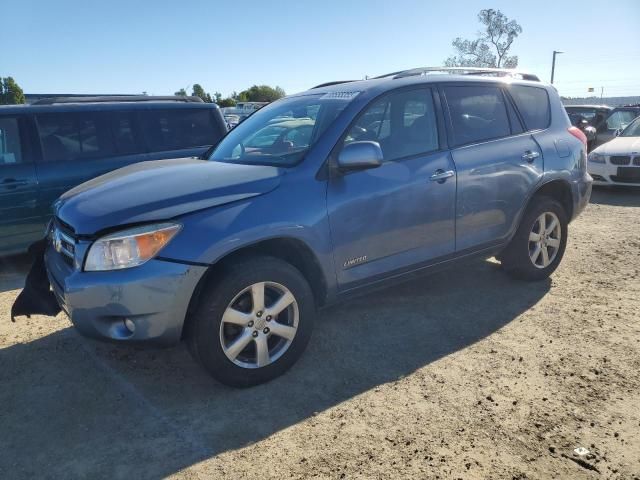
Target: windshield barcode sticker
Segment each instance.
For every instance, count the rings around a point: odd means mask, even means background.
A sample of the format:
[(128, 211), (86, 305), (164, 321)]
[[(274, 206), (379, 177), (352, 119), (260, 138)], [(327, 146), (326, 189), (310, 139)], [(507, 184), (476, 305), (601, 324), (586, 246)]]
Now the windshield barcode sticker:
[(327, 93), (320, 98), (322, 99), (340, 99), (349, 100), (355, 98), (361, 91), (339, 91), (337, 92), (331, 92)]

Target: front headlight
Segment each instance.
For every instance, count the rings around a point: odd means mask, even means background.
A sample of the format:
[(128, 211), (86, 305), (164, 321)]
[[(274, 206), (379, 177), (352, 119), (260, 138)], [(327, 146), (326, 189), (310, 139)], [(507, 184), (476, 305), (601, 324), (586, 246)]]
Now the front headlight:
[(181, 225), (173, 223), (161, 223), (128, 229), (105, 236), (95, 241), (91, 246), (88, 252), (84, 268), (85, 271), (103, 271), (129, 268), (138, 266), (153, 258), (181, 229)]
[(595, 163), (599, 163), (604, 164), (605, 162), (605, 156), (595, 152), (591, 152), (588, 157), (589, 162)]

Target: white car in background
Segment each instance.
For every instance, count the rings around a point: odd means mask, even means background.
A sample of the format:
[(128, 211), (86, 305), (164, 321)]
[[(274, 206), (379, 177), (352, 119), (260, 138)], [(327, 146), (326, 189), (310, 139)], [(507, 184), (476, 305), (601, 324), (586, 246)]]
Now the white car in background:
[(592, 151), (588, 157), (588, 172), (593, 177), (595, 185), (631, 185), (640, 186), (640, 117), (638, 117), (618, 134), (615, 138)]

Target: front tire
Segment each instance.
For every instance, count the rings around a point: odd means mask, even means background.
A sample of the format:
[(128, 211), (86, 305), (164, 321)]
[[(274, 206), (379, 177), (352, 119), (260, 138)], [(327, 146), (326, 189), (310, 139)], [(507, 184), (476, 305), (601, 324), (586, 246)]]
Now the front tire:
[(310, 286), (301, 273), (291, 265), (277, 258), (256, 255), (226, 267), (219, 280), (208, 285), (201, 294), (198, 306), (187, 334), (190, 350), (194, 356), (212, 376), (222, 383), (235, 387), (249, 387), (269, 381), (281, 375), (292, 366), (302, 354), (310, 338), (315, 318), (315, 303)]
[(548, 278), (557, 268), (565, 252), (568, 233), (568, 224), (567, 215), (561, 204), (553, 198), (542, 196), (535, 197), (525, 212), (518, 230), (508, 246), (501, 254), (502, 264), (506, 272), (515, 278), (527, 281), (538, 281)]

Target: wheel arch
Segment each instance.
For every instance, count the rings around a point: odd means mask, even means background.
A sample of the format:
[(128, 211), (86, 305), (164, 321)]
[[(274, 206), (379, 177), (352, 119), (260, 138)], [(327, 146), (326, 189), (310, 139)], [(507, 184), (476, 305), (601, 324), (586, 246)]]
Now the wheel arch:
[(545, 196), (553, 198), (559, 202), (563, 207), (567, 215), (567, 219), (570, 221), (573, 217), (574, 204), (572, 190), (568, 181), (560, 179), (552, 180), (541, 185), (533, 194), (528, 202), (527, 207), (536, 197)]
[(302, 240), (290, 237), (274, 237), (243, 246), (226, 254), (209, 267), (200, 280), (193, 293), (188, 308), (182, 333), (183, 338), (190, 324), (190, 320), (198, 304), (200, 296), (206, 285), (224, 273), (226, 266), (236, 261), (254, 256), (268, 256), (280, 259), (296, 267), (309, 283), (313, 293), (316, 307), (324, 305), (328, 295), (328, 284), (319, 261), (312, 249)]

